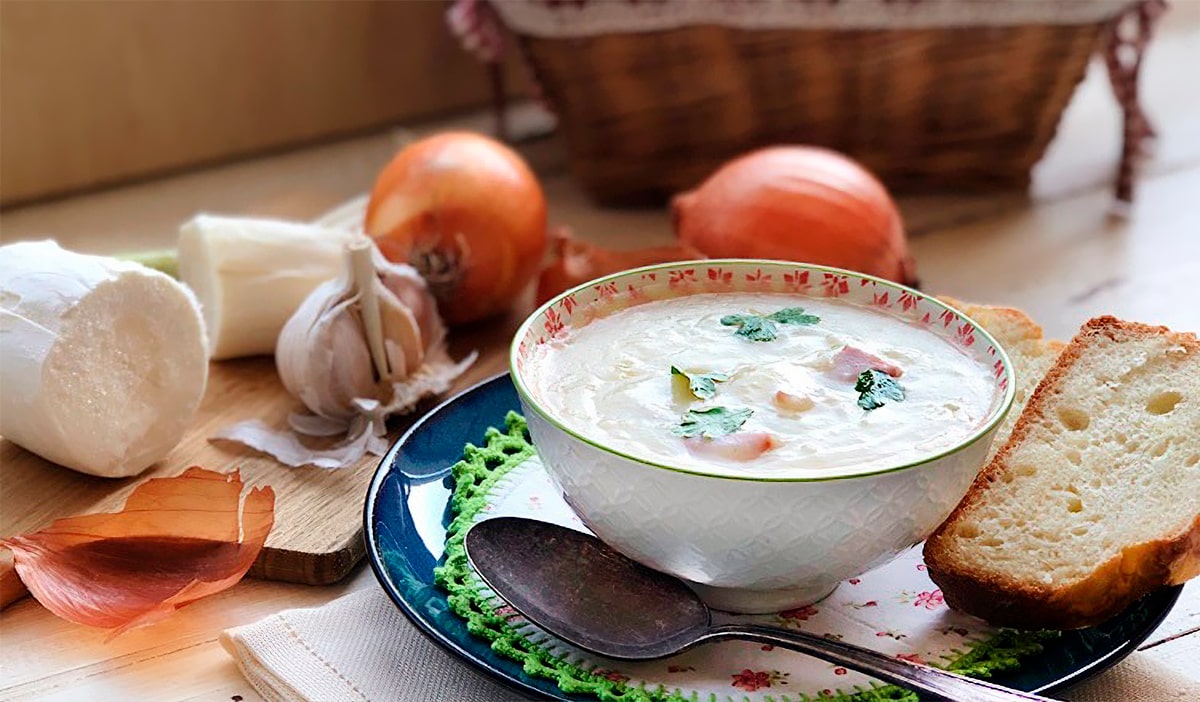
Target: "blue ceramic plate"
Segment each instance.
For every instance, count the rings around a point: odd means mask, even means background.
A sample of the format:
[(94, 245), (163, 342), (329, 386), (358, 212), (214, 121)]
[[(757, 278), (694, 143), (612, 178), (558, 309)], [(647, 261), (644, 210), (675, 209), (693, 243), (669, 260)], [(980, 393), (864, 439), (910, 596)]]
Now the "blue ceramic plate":
[[(368, 556), (373, 569), (385, 591), (414, 624), (444, 649), (518, 692), (539, 699), (568, 700), (593, 699), (563, 694), (553, 683), (524, 675), (519, 664), (495, 654), (485, 642), (468, 634), (465, 623), (450, 611), (444, 592), (434, 586), (433, 569), (443, 553), (452, 483), (448, 468), (460, 459), (466, 443), (482, 443), (487, 427), (502, 427), (508, 410), (520, 410), (517, 394), (507, 373), (482, 382), (439, 406), (418, 422), (388, 452), (374, 476), (366, 500), (364, 517)], [(1179, 596), (1181, 587), (1170, 587), (1150, 594), (1121, 615), (1098, 627), (1067, 633), (1046, 643), (1043, 653), (1023, 658), (1020, 670), (995, 676), (992, 681), (1019, 690), (1041, 693), (1053, 692), (1100, 673), (1129, 654), (1160, 624)]]

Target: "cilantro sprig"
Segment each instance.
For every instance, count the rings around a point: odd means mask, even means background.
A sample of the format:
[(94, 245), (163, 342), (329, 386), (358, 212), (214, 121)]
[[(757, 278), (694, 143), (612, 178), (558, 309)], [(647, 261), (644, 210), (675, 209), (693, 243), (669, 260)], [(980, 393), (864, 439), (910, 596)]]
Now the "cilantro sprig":
[(803, 308), (793, 307), (783, 309), (765, 316), (750, 314), (736, 314), (723, 316), (720, 321), (721, 325), (738, 327), (735, 334), (753, 341), (772, 341), (778, 337), (778, 324), (807, 325), (817, 324), (820, 320), (818, 316), (805, 313)]
[(721, 318), (721, 324), (727, 326), (737, 326), (736, 335), (741, 336), (753, 341), (771, 341), (777, 338), (777, 326), (770, 320), (765, 317), (754, 315), (728, 315)]
[(767, 316), (767, 318), (775, 322), (786, 324), (811, 325), (819, 322), (820, 318), (815, 315), (805, 313), (803, 308), (796, 307), (782, 309)]
[(873, 369), (869, 369), (860, 373), (854, 387), (855, 391), (860, 393), (857, 403), (863, 409), (869, 411), (884, 406), (889, 401), (904, 401), (906, 396), (904, 388), (896, 379), (884, 372)]
[(731, 434), (739, 430), (749, 417), (753, 414), (753, 410), (748, 408), (737, 408), (733, 409), (720, 406), (716, 406), (700, 410), (689, 410), (683, 416), (679, 425), (673, 429), (674, 433), (685, 438), (700, 437), (711, 439)]
[(729, 375), (722, 373), (688, 373), (673, 365), (669, 368), (672, 376), (679, 376), (687, 381), (691, 394), (700, 399), (711, 399), (717, 392), (716, 383), (729, 380)]

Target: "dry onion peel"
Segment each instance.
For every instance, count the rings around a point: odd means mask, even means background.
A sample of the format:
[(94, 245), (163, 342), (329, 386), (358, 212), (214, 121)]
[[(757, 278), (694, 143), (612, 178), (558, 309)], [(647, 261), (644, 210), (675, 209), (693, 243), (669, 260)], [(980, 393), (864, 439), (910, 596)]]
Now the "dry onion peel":
[(36, 599), (54, 614), (77, 624), (113, 629), (112, 635), (159, 621), (189, 603), (233, 586), (246, 574), (261, 550), (274, 523), (274, 493), (271, 487), (254, 488), (241, 500), (243, 484), (238, 471), (224, 474), (193, 466), (177, 477), (150, 479), (133, 490), (121, 512), (63, 518), (35, 533), (0, 540), (1, 545), (13, 551), (17, 573)]
[(542, 304), (562, 292), (605, 275), (642, 266), (660, 263), (705, 258), (701, 252), (685, 244), (628, 250), (613, 250), (585, 241), (574, 238), (568, 229), (562, 227), (552, 235), (551, 244), (555, 258), (541, 271), (537, 288), (537, 304)]
[(28, 593), (14, 567), (14, 557), (11, 551), (0, 549), (0, 609), (6, 608), (10, 604), (22, 598)]
[[(255, 419), (222, 430), (214, 438), (235, 441), (270, 455), (286, 465), (334, 469), (352, 465), (368, 453), (381, 456), (386, 450), (386, 419), (393, 415), (409, 412), (425, 397), (442, 393), (475, 361), (476, 353), (457, 363), (446, 352), (446, 331), (426, 283), (411, 266), (389, 263), (368, 239), (360, 236), (346, 246), (345, 269), (338, 279), (322, 284), (307, 298), (283, 328), (276, 345), (276, 366), (284, 386), (306, 406), (310, 413), (289, 416), (289, 430), (278, 431)], [(341, 437), (333, 446), (315, 449), (305, 444), (303, 437)]]

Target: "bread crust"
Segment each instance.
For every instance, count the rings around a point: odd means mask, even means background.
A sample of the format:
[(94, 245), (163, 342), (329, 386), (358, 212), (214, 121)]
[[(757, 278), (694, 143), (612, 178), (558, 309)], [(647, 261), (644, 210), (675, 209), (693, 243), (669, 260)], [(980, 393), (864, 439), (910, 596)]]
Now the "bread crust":
[[(976, 318), (988, 315), (996, 318), (997, 322), (1003, 321), (1008, 328), (1016, 332), (1012, 341), (1018, 342), (1044, 342), (1042, 327), (1024, 312), (1018, 309), (1010, 307), (990, 305), (979, 305), (965, 302), (949, 296), (938, 296), (938, 300), (964, 313), (969, 317), (979, 322)], [(1061, 347), (1061, 342), (1047, 342)], [(985, 330), (990, 325), (984, 324)]]
[(958, 506), (926, 542), (923, 553), (930, 577), (941, 589), (948, 605), (998, 625), (1027, 629), (1071, 629), (1092, 626), (1113, 617), (1142, 596), (1162, 586), (1181, 583), (1200, 574), (1200, 515), (1167, 538), (1129, 545), (1082, 580), (1065, 588), (1028, 583), (996, 573), (976, 572), (956, 561), (948, 547), (954, 526), (977, 504), (986, 500), (990, 485), (1008, 469), (1007, 458), (1029, 433), (1030, 427), (1043, 417), (1060, 381), (1068, 374), (1095, 338), (1103, 336), (1116, 340), (1162, 336), (1200, 355), (1200, 342), (1194, 334), (1172, 332), (1165, 327), (1123, 321), (1107, 315), (1087, 321), (1031, 395), (1006, 444), (977, 477)]

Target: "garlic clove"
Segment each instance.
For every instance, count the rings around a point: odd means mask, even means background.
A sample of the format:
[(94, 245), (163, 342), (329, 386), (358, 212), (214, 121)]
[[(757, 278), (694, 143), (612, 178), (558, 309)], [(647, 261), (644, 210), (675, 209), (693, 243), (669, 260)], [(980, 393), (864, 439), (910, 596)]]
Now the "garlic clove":
[(387, 356), (392, 367), (388, 380), (395, 382), (407, 378), (419, 368), (425, 356), (425, 348), (421, 332), (416, 318), (406, 305), (385, 287), (380, 293), (383, 332), (385, 341)]
[(324, 376), (330, 379), (327, 387), (320, 389), (323, 395), (322, 412), (316, 412), (328, 417), (354, 417), (352, 403), (356, 398), (382, 399), (385, 395), (386, 388), (381, 386), (377, 379), (370, 351), (364, 337), (361, 323), (352, 309), (346, 313), (338, 314), (336, 309), (314, 342), (322, 351), (309, 356), (311, 360), (321, 359), (322, 370), (317, 371), (318, 377)]
[(395, 296), (411, 312), (420, 330), (424, 349), (428, 350), (441, 343), (446, 336), (446, 329), (437, 309), (436, 302), (423, 278), (410, 266), (392, 264), (376, 252), (379, 258), (377, 262), (383, 287)]
[(327, 294), (339, 286), (328, 283), (319, 287), (285, 325), (277, 345), (276, 364), (279, 375), (289, 393), (298, 398), (315, 414), (329, 418), (348, 419), (356, 415), (350, 402), (357, 397), (377, 397), (379, 393), (370, 355), (363, 337), (360, 324), (351, 313), (354, 302), (353, 298), (339, 300)]

